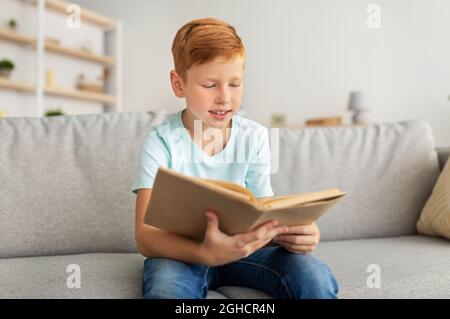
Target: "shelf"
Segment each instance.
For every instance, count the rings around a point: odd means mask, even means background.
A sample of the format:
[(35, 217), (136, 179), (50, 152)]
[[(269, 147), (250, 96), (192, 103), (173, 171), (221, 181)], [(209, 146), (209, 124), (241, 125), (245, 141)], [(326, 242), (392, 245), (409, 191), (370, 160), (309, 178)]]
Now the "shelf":
[(31, 92), (35, 90), (34, 86), (24, 82), (14, 81), (0, 77), (0, 88), (8, 89), (23, 92)]
[(113, 56), (107, 56), (99, 55), (87, 52), (80, 50), (64, 47), (58, 44), (50, 42), (45, 42), (45, 49), (51, 52), (58, 53), (69, 56), (77, 58), (107, 65), (115, 65), (115, 60)]
[[(81, 22), (86, 21), (101, 27), (105, 29), (115, 29), (117, 25), (115, 20), (105, 16), (96, 13), (87, 9), (81, 7)], [(71, 3), (59, 0), (46, 0), (45, 3), (47, 9), (60, 13), (66, 16), (68, 15), (67, 6), (71, 5)], [(37, 0), (30, 1), (35, 5), (37, 4)]]
[(44, 90), (45, 94), (49, 95), (69, 98), (82, 100), (102, 103), (110, 105), (115, 103), (115, 96), (101, 93), (88, 92), (77, 90), (73, 90), (61, 88), (54, 88), (46, 87)]
[[(115, 65), (115, 58), (111, 56), (98, 55), (80, 50), (66, 47), (60, 45), (49, 41), (45, 41), (45, 49), (50, 52), (57, 53), (76, 58), (106, 65)], [(0, 39), (2, 39), (16, 43), (22, 45), (26, 45), (35, 48), (36, 44), (36, 39), (32, 37), (21, 35), (17, 33), (6, 29), (0, 28)]]
[[(43, 92), (47, 95), (82, 100), (93, 102), (97, 102), (106, 104), (111, 105), (115, 103), (115, 96), (101, 93), (88, 92), (77, 90), (73, 90), (56, 87), (46, 87)], [(35, 86), (24, 82), (14, 81), (8, 79), (0, 78), (0, 88), (30, 93), (35, 91)]]
[(16, 43), (22, 45), (29, 45), (31, 46), (35, 44), (35, 38), (19, 34), (10, 30), (2, 28), (0, 28), (0, 39), (2, 39)]

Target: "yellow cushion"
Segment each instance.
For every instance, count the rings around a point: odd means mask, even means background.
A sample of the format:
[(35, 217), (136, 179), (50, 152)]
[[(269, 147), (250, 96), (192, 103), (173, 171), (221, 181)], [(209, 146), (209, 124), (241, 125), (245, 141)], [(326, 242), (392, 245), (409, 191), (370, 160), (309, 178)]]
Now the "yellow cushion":
[(417, 223), (417, 231), (421, 234), (435, 236), (441, 236), (450, 239), (450, 160), (449, 158), (434, 187), (431, 195), (424, 207), (421, 213), (420, 219)]

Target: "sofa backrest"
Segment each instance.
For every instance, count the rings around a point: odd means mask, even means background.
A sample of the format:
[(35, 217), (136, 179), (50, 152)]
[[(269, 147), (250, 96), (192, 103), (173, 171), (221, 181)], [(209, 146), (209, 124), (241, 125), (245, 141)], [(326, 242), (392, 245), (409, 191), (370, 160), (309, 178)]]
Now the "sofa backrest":
[(135, 202), (135, 195), (131, 193), (131, 187), (137, 172), (139, 148), (148, 130), (162, 119), (158, 113), (110, 113), (91, 115), (65, 116), (42, 118), (0, 118), (0, 257), (65, 254), (99, 252), (137, 252), (134, 234)]
[[(137, 252), (134, 236), (135, 196), (130, 191), (138, 170), (139, 149), (149, 129), (163, 120), (161, 113), (134, 112), (42, 118), (0, 118), (0, 258), (8, 257), (103, 252)], [(348, 192), (348, 196), (319, 221), (323, 240), (406, 235), (415, 233), (415, 223), (439, 173), (438, 161), (431, 130), (428, 124), (419, 120), (401, 123), (374, 125), (362, 127), (284, 129), (280, 131), (280, 149), (279, 171), (272, 176), (272, 184), (276, 195), (310, 191), (332, 187), (337, 187)]]
[(439, 161), (441, 171), (444, 168), (447, 161), (450, 156), (450, 147), (439, 147), (435, 150), (437, 150)]
[(422, 208), (431, 192), (440, 170), (432, 131), (428, 123), (418, 120), (412, 120), (396, 123), (375, 124), (365, 126), (294, 129), (280, 129), (280, 139), (279, 170), (272, 177), (272, 185), (276, 196), (299, 192), (306, 192), (335, 187), (348, 192), (348, 196), (318, 221), (322, 240), (329, 240), (410, 235), (416, 234), (416, 224)]

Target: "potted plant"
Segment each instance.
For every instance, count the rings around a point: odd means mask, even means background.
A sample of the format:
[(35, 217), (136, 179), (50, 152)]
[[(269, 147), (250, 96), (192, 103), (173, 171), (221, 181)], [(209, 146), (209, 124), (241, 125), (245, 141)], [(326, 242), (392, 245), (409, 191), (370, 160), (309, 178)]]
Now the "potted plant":
[(60, 109), (50, 109), (45, 112), (45, 116), (49, 117), (52, 116), (58, 116), (65, 115), (63, 111)]
[(9, 19), (7, 24), (9, 29), (13, 31), (16, 31), (17, 27), (17, 22), (15, 18), (11, 18)]
[(2, 77), (9, 78), (10, 76), (11, 71), (13, 70), (15, 66), (13, 62), (7, 59), (2, 59), (4, 60), (0, 60), (0, 77)]

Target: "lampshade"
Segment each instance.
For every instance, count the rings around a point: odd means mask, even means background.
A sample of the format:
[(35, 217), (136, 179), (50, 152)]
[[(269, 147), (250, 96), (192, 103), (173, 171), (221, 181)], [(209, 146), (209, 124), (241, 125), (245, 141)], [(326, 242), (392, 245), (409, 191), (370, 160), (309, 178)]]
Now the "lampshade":
[(365, 95), (362, 92), (356, 91), (350, 93), (350, 97), (348, 106), (348, 110), (355, 111), (366, 111), (369, 109), (367, 103)]

